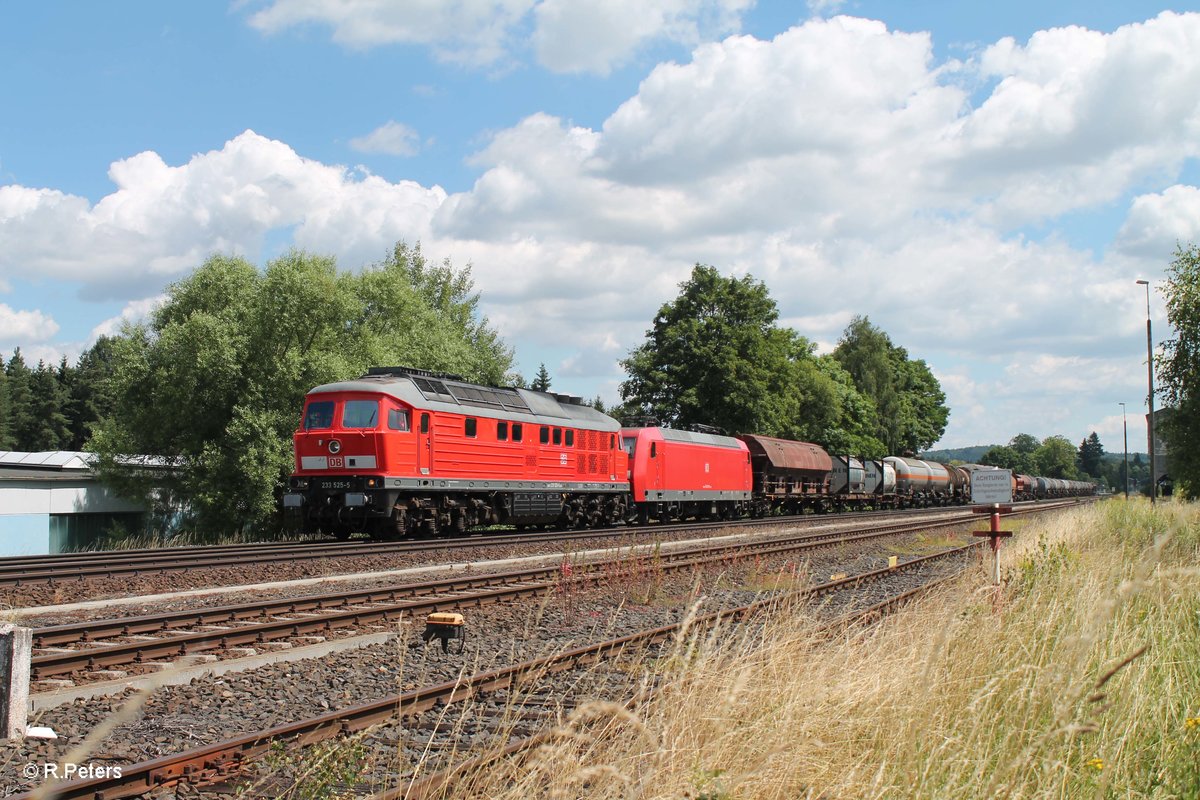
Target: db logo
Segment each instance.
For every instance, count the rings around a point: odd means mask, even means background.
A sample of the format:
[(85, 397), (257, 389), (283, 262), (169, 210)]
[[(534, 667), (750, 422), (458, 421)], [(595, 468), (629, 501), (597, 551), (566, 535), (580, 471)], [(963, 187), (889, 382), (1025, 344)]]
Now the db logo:
[(336, 456), (328, 458), (328, 467), (332, 469), (343, 468), (344, 466), (344, 461), (343, 457)]

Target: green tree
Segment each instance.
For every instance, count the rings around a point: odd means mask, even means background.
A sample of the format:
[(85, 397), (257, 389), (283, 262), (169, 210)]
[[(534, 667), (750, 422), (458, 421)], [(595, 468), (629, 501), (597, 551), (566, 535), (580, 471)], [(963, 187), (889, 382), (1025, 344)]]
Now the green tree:
[(889, 336), (865, 317), (855, 317), (847, 327), (832, 355), (852, 377), (858, 390), (872, 400), (876, 413), (874, 420), (874, 436), (884, 443), (889, 453), (897, 454), (927, 450), (942, 436), (950, 414), (940, 385), (924, 361), (910, 359), (906, 350), (893, 344)]
[(4, 368), (0, 364), (0, 451), (14, 450), (14, 442), (11, 429), (11, 406), (9, 398), (8, 378)]
[(67, 403), (67, 393), (54, 369), (40, 361), (30, 376), (30, 423), (25, 431), (23, 448), (33, 452), (53, 451), (64, 449), (71, 438), (65, 410)]
[(1200, 495), (1200, 247), (1193, 243), (1177, 245), (1175, 257), (1167, 269), (1167, 276), (1163, 291), (1166, 300), (1167, 318), (1176, 335), (1162, 344), (1162, 353), (1156, 358), (1160, 395), (1175, 412), (1165, 416), (1162, 434), (1169, 446), (1171, 474), (1177, 486), (1189, 497)]
[[(201, 533), (235, 533), (269, 526), (293, 461), (291, 439), (306, 392), (315, 385), (356, 376), (372, 365), (402, 365), (459, 372), (473, 380), (497, 380), (512, 366), (508, 350), (486, 323), (472, 317), (478, 300), (466, 273), (447, 266), (428, 268), (417, 249), (397, 248), (388, 260), (357, 276), (339, 271), (332, 259), (294, 251), (269, 263), (263, 273), (242, 259), (215, 255), (168, 291), (168, 299), (147, 324), (127, 327), (112, 343), (111, 397), (120, 411), (97, 424), (92, 440), (102, 475), (124, 492), (170, 504), (184, 501)], [(172, 468), (168, 475), (149, 475), (137, 465), (137, 455), (154, 456)]]
[(537, 391), (548, 392), (551, 386), (551, 379), (544, 363), (541, 363), (536, 376), (530, 387), (532, 389)]
[(33, 400), (31, 391), (32, 371), (28, 368), (18, 346), (14, 351), (5, 367), (8, 389), (9, 413), (9, 439), (12, 449), (19, 451), (28, 451), (34, 438), (36, 421), (33, 415)]
[(1055, 435), (1045, 438), (1034, 454), (1034, 462), (1036, 466), (1036, 474), (1051, 478), (1074, 479), (1078, 477), (1075, 466), (1076, 460), (1076, 448), (1069, 440), (1062, 436)]
[[(427, 368), (457, 371), (469, 379), (485, 385), (507, 385), (514, 354), (479, 310), (480, 294), (474, 291), (471, 264), (456, 269), (447, 257), (438, 265), (431, 265), (423, 254), (419, 243), (411, 247), (399, 241), (385, 260), (362, 277), (379, 291), (379, 279), (392, 290), (383, 292), (395, 304), (407, 307), (411, 301), (394, 289), (401, 286), (421, 305), (418, 314), (421, 319), (433, 318), (437, 323), (427, 336), (422, 336), (416, 347), (407, 347), (397, 338), (395, 325), (397, 308), (385, 306), (374, 310), (383, 312), (372, 316), (373, 328), (383, 339), (381, 344), (385, 352), (400, 349), (409, 353), (410, 365), (419, 362), (430, 364)], [(406, 326), (401, 331), (413, 334)]]
[(1102, 476), (1103, 471), (1102, 467), (1105, 453), (1097, 433), (1093, 432), (1081, 442), (1078, 452), (1078, 462), (1082, 471), (1088, 475), (1098, 478)]
[(836, 420), (837, 409), (831, 405), (837, 389), (816, 363), (813, 345), (792, 330), (777, 327), (778, 310), (765, 285), (749, 276), (723, 278), (714, 267), (697, 264), (675, 300), (660, 307), (644, 342), (621, 363), (630, 377), (620, 386), (624, 414), (634, 411), (655, 417), (664, 424), (682, 428), (696, 423), (712, 425), (731, 432), (753, 432), (804, 439)]
[(832, 452), (842, 454), (851, 454), (867, 458), (879, 459), (888, 454), (886, 446), (875, 435), (877, 413), (872, 400), (858, 390), (851, 376), (831, 354), (817, 358), (817, 365), (829, 379), (835, 391), (834, 407), (837, 412), (836, 417), (822, 429), (814, 433), (812, 440), (820, 443)]
[(924, 360), (909, 360), (905, 348), (894, 348), (893, 353), (894, 366), (899, 377), (898, 385), (901, 421), (899, 449), (916, 453), (929, 448), (943, 436), (949, 417), (949, 410), (945, 403), (945, 394)]
[(1021, 468), (1023, 460), (1022, 455), (1010, 446), (995, 446), (988, 450), (980, 459), (979, 464), (1012, 470), (1022, 474), (1026, 471)]
[[(83, 450), (91, 436), (92, 428), (102, 419), (113, 413), (114, 407), (111, 385), (114, 367), (114, 341), (112, 337), (101, 336), (92, 346), (81, 354), (73, 370), (66, 371), (64, 383), (68, 392), (67, 414), (70, 430), (70, 442), (66, 449)], [(64, 371), (60, 366), (60, 375), (64, 375)]]
[(1019, 473), (1031, 475), (1040, 474), (1035, 455), (1042, 444), (1040, 440), (1030, 434), (1019, 433), (1010, 440), (1007, 446), (1016, 454), (1013, 467), (1008, 467), (1015, 470)]

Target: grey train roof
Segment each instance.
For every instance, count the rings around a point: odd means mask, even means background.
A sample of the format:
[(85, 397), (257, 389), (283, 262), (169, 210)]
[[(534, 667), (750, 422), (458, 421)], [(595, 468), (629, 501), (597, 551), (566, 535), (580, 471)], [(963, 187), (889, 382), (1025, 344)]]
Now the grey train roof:
[(690, 431), (660, 427), (659, 429), (664, 440), (699, 444), (741, 450), (745, 447), (740, 440), (732, 437), (704, 432)]
[(434, 373), (415, 373), (397, 372), (367, 375), (356, 379), (320, 385), (310, 390), (309, 395), (328, 392), (359, 392), (384, 393), (416, 408), (487, 418), (505, 419), (534, 424), (561, 426), (616, 433), (621, 427), (616, 420), (567, 396), (516, 388), (488, 387), (442, 377)]

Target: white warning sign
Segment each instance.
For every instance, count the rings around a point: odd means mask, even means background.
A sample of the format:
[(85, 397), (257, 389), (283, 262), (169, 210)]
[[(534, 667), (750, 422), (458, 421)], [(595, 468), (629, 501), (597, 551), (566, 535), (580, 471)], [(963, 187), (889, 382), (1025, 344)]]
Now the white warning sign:
[(974, 504), (1006, 504), (1012, 502), (1012, 470), (976, 470), (971, 473), (971, 499)]

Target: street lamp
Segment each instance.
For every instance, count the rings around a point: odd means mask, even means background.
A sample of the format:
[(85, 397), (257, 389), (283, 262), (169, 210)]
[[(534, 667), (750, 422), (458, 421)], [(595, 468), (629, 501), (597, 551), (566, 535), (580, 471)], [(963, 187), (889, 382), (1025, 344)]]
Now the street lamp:
[(1127, 502), (1129, 498), (1128, 450), (1127, 430), (1126, 409), (1126, 403), (1118, 402), (1122, 407), (1124, 447), (1124, 474), (1123, 472), (1125, 498)]
[(1148, 381), (1149, 393), (1147, 402), (1149, 411), (1148, 420), (1149, 455), (1150, 465), (1150, 494), (1151, 502), (1155, 504), (1157, 492), (1154, 426), (1154, 393), (1153, 370), (1153, 357), (1150, 306), (1149, 280), (1137, 280), (1136, 284), (1146, 286), (1147, 316)]

